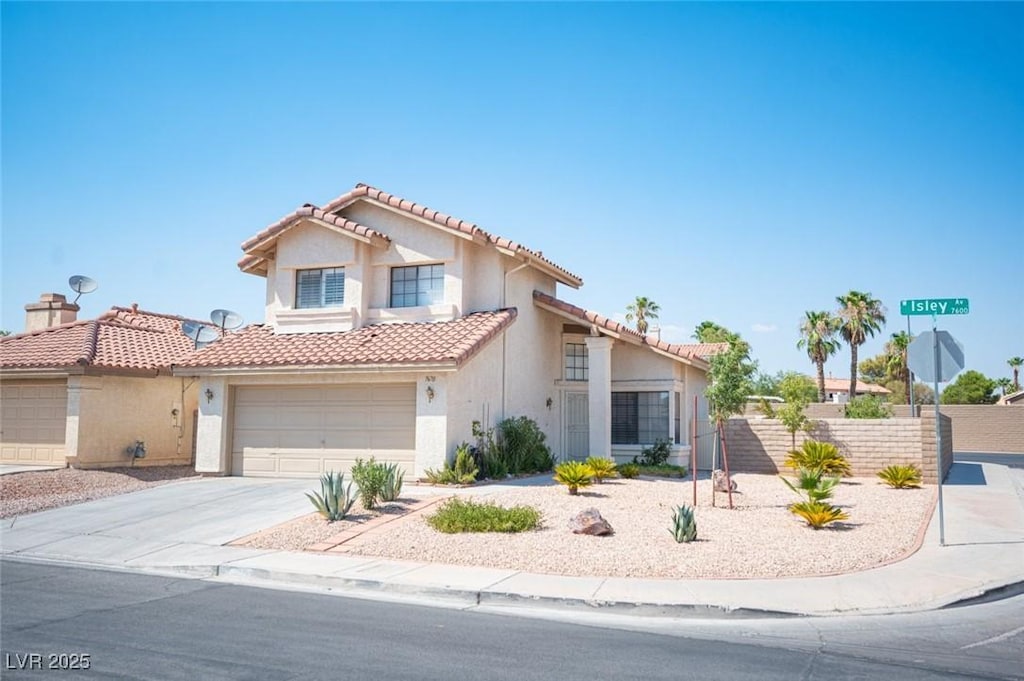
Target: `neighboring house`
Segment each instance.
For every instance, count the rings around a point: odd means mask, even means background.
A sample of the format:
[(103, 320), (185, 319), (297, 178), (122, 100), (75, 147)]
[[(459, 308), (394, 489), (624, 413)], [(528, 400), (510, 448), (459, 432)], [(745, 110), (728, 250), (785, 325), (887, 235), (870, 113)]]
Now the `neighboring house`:
[(1024, 405), (1024, 390), (1004, 395), (996, 402), (1001, 405)]
[[(197, 402), (197, 382), (170, 374), (170, 365), (191, 355), (194, 344), (179, 330), (183, 318), (137, 310), (137, 306), (115, 307), (93, 320), (75, 321), (79, 308), (59, 294), (44, 294), (40, 302), (26, 306), (26, 333), (0, 338), (0, 463), (63, 465), (85, 468), (131, 465), (187, 464), (191, 462), (193, 425)], [(145, 458), (134, 457), (136, 441), (144, 442)]]
[[(828, 402), (839, 403), (844, 403), (849, 401), (849, 386), (850, 382), (849, 378), (835, 378), (829, 377), (825, 379), (825, 390)], [(858, 380), (856, 386), (856, 396), (871, 395), (882, 397), (886, 397), (891, 394), (890, 390), (884, 387), (877, 385), (868, 383)]]
[(557, 285), (579, 288), (583, 280), (535, 251), (469, 223), (362, 184), (322, 207), (307, 204), (244, 242), (240, 269), (266, 278), (266, 324), (247, 327), (200, 351), (174, 368), (175, 375), (201, 378), (196, 470), (207, 473), (277, 476), (314, 476), (328, 469), (346, 470), (357, 457), (400, 462), (412, 476), (442, 465), (460, 442), (471, 440), (474, 420), (491, 427), (505, 417), (528, 416), (542, 427), (557, 459), (610, 455), (625, 461), (659, 438), (671, 441), (676, 456), (688, 455), (692, 399), (706, 389), (707, 356), (724, 345), (674, 345), (648, 337), (557, 298)]

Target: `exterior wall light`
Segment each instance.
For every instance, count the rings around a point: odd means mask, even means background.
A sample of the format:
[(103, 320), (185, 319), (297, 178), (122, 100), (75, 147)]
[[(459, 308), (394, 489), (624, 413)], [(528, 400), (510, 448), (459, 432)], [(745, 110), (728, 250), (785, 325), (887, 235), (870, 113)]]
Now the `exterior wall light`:
[(210, 401), (211, 402), (214, 397), (214, 394), (211, 388), (206, 388), (205, 393), (206, 398), (209, 404)]
[(553, 401), (551, 397), (546, 398), (546, 406), (549, 411), (552, 407)]
[(428, 399), (428, 402), (432, 402), (435, 396), (435, 392), (432, 386), (428, 386), (426, 389), (426, 395)]

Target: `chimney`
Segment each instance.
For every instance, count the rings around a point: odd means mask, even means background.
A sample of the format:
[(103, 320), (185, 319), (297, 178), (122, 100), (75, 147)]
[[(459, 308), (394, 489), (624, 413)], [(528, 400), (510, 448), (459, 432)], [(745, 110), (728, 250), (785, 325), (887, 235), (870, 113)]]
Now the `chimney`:
[(31, 303), (25, 306), (26, 314), (25, 332), (36, 331), (67, 323), (76, 321), (79, 305), (72, 303), (68, 303), (64, 295), (56, 293), (45, 293), (41, 295), (39, 303)]

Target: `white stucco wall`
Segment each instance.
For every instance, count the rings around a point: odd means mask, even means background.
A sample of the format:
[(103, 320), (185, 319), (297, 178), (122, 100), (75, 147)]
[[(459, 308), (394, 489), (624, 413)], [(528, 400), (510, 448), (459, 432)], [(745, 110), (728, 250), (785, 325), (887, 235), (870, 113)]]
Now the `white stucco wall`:
[(661, 381), (675, 377), (680, 363), (667, 357), (658, 354), (649, 349), (626, 342), (616, 342), (612, 350), (612, 381), (637, 381), (652, 380)]
[(449, 459), (453, 456), (454, 448), (464, 441), (473, 444), (472, 421), (479, 421), (484, 428), (492, 427), (500, 420), (499, 415), (501, 401), (502, 349), (501, 338), (493, 339), (488, 345), (461, 368), (459, 372), (450, 376), (447, 407), (448, 411), (446, 449)]

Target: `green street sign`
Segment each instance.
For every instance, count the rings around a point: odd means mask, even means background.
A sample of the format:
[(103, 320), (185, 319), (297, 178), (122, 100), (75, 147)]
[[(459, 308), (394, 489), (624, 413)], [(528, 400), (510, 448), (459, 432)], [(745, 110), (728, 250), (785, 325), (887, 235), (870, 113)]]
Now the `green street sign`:
[(969, 301), (965, 298), (950, 298), (948, 299), (924, 299), (902, 300), (900, 304), (900, 312), (901, 316), (924, 315), (964, 315), (969, 314)]

